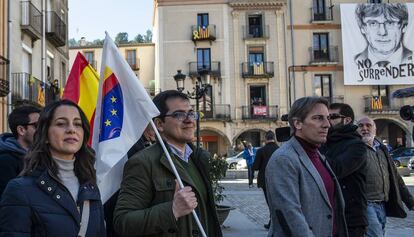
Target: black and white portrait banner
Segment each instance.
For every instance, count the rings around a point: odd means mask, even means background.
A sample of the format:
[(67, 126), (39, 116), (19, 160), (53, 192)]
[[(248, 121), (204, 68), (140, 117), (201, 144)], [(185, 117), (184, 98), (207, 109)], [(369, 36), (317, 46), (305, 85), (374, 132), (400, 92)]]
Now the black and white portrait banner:
[(414, 39), (414, 3), (403, 3), (387, 4), (341, 4), (341, 19), (344, 72), (344, 85), (383, 85), (414, 84), (414, 66), (413, 61)]

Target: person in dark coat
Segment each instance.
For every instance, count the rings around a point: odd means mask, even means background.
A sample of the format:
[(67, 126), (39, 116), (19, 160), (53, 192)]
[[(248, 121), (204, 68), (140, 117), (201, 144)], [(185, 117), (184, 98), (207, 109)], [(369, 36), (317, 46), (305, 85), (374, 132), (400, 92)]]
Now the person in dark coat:
[(33, 136), (35, 132), (40, 110), (36, 107), (28, 105), (24, 105), (16, 108), (9, 114), (8, 119), (9, 127), (12, 133), (4, 133), (0, 135), (0, 199), (7, 184), (10, 180), (18, 176), (18, 174), (23, 170), (23, 159), (33, 142)]
[(358, 128), (358, 132), (366, 144), (367, 150), (367, 170), (366, 174), (367, 179), (366, 192), (368, 204), (367, 212), (368, 222), (367, 237), (380, 236), (384, 236), (385, 232), (386, 217), (392, 217), (405, 218), (407, 214), (404, 209), (403, 202), (409, 210), (414, 211), (414, 198), (405, 184), (398, 172), (386, 147), (380, 141), (375, 138), (376, 132), (376, 124), (370, 117), (363, 117), (357, 122)]
[(40, 116), (37, 130), (34, 137), (34, 143), (28, 154), (22, 176), (11, 180), (4, 191), (0, 206), (0, 237), (13, 236), (20, 237), (72, 237), (76, 236), (89, 237), (106, 237), (103, 210), (100, 195), (96, 182), (96, 172), (94, 168), (95, 157), (87, 144), (89, 136), (89, 123), (81, 109), (73, 102), (66, 100), (61, 100), (53, 103), (45, 107)]
[(358, 126), (354, 125), (354, 113), (352, 109), (348, 104), (340, 103), (332, 103), (329, 108), (331, 128), (329, 130), (326, 143), (320, 150), (326, 157), (340, 184), (345, 203), (345, 214), (349, 237), (363, 237), (368, 224), (367, 217), (366, 179), (366, 174), (367, 158), (366, 156), (367, 150), (365, 145), (357, 131)]
[[(115, 208), (116, 203), (118, 199), (119, 194), (119, 190), (114, 194), (113, 194), (109, 200), (104, 204), (105, 221), (106, 223), (107, 237), (116, 237), (118, 236), (115, 231), (113, 225), (113, 215)], [(130, 158), (136, 153), (142, 150), (147, 147), (151, 146), (156, 140), (155, 133), (150, 124), (149, 124), (145, 130), (141, 137), (131, 148), (128, 152), (127, 154), (128, 158)]]
[[(266, 166), (274, 151), (279, 148), (275, 141), (275, 136), (274, 132), (269, 130), (265, 133), (266, 142), (265, 146), (257, 150), (255, 160), (253, 164), (253, 168), (254, 170), (258, 170), (257, 182), (257, 186), (263, 190), (266, 201), (267, 205), (268, 204), (268, 200), (266, 191), (265, 174)], [(270, 225), (270, 221), (266, 224), (263, 225), (267, 229), (269, 229)]]
[(177, 182), (172, 168), (160, 143), (155, 144), (133, 155), (127, 162), (124, 168), (123, 178), (119, 195), (114, 214), (114, 226), (118, 235), (125, 237), (146, 236), (169, 237), (180, 237), (201, 236), (200, 232), (191, 211), (196, 211), (207, 237), (223, 237), (218, 219), (209, 174), (209, 164), (210, 154), (201, 148), (197, 149), (191, 144), (194, 137), (195, 122), (199, 115), (192, 108), (188, 96), (181, 92), (173, 90), (166, 90), (154, 97), (153, 101), (159, 110), (161, 114), (153, 120), (169, 151), (171, 158), (184, 184), (184, 188), (180, 188)]

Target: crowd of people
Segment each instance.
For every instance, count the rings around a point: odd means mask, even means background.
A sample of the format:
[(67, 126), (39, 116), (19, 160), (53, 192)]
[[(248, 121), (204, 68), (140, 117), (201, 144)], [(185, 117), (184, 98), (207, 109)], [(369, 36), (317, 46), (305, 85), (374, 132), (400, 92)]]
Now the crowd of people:
[[(128, 153), (129, 158), (124, 168), (123, 179), (120, 190), (104, 205), (101, 201), (94, 167), (95, 153), (87, 144), (90, 134), (88, 120), (77, 104), (67, 100), (56, 101), (42, 109), (28, 105), (15, 108), (9, 115), (9, 125), (11, 132), (0, 135), (0, 236), (126, 236), (202, 236), (192, 213), (196, 211), (207, 237), (223, 236), (218, 219), (208, 170), (210, 154), (201, 148), (192, 145), (198, 114), (193, 110), (187, 95), (175, 90), (167, 90), (156, 95), (153, 100), (161, 114), (153, 120), (171, 155), (184, 184), (184, 188), (180, 188), (160, 143), (156, 141), (153, 129), (148, 127), (141, 138)], [(257, 150), (249, 143), (245, 146), (244, 157), (248, 160), (249, 186), (253, 185), (254, 170), (258, 170), (257, 186), (262, 189), (270, 211), (269, 222), (263, 226), (269, 230), (269, 236), (332, 236), (341, 237), (384, 236), (387, 216), (405, 218), (406, 214), (403, 204), (410, 210), (414, 210), (414, 199), (404, 183), (390, 157), (387, 147), (377, 139), (375, 122), (370, 117), (362, 117), (356, 121), (352, 107), (343, 103), (329, 103), (322, 97), (303, 97), (294, 102), (288, 116), (292, 136), (279, 147), (275, 140), (275, 133), (269, 130), (265, 135), (265, 146)]]

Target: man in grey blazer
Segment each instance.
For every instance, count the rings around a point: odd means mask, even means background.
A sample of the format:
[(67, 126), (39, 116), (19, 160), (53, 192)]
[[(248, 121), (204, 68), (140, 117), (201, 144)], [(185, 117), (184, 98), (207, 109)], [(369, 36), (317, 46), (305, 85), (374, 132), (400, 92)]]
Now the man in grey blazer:
[(344, 209), (344, 203), (338, 182), (324, 156), (319, 153), (318, 148), (322, 143), (326, 142), (327, 133), (330, 126), (329, 121), (328, 102), (323, 97), (304, 97), (295, 101), (289, 113), (289, 123), (294, 133), (291, 139), (282, 145), (272, 156), (266, 168), (266, 180), (267, 192), (271, 217), (271, 226), (268, 237), (323, 237), (327, 236), (340, 237), (347, 236)]

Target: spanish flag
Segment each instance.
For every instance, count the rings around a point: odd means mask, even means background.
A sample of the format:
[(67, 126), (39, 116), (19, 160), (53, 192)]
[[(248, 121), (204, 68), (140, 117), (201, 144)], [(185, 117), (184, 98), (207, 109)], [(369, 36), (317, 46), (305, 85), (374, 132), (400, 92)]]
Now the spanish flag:
[[(94, 119), (98, 95), (99, 77), (97, 73), (82, 54), (78, 52), (69, 75), (63, 94), (62, 99), (67, 99), (72, 101), (78, 104), (85, 114), (89, 121), (90, 125), (90, 130), (92, 134), (93, 129)], [(90, 136), (90, 140), (88, 142), (90, 145), (92, 136)]]

